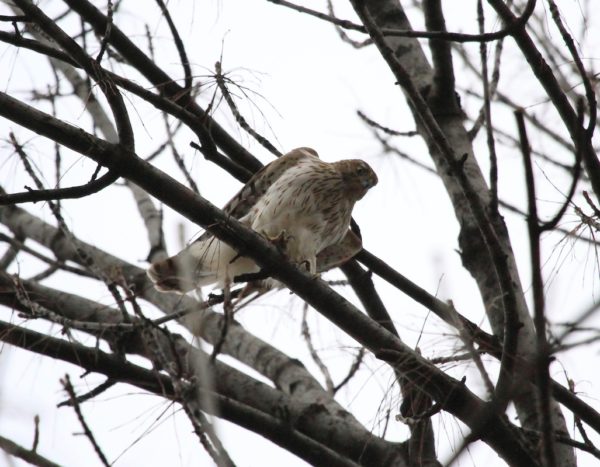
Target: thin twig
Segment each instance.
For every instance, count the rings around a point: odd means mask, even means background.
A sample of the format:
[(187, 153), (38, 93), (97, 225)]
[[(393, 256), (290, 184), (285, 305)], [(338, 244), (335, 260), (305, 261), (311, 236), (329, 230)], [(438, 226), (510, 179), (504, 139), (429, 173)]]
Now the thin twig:
[(245, 131), (264, 147), (277, 157), (281, 156), (283, 154), (267, 139), (261, 135), (248, 124), (246, 120), (239, 111), (226, 85), (226, 77), (222, 74), (221, 63), (216, 61), (215, 66), (215, 80), (225, 100), (234, 116), (236, 121), (244, 131)]
[(60, 467), (60, 465), (51, 461), (48, 459), (42, 456), (33, 450), (29, 450), (2, 436), (0, 436), (0, 449), (13, 456), (22, 459), (28, 463), (40, 467)]
[[(578, 138), (575, 147), (575, 159), (572, 171), (572, 178), (570, 187), (565, 200), (560, 208), (553, 218), (546, 222), (544, 222), (539, 226), (541, 232), (552, 230), (556, 227), (562, 218), (568, 207), (572, 202), (573, 197), (575, 194), (576, 188), (580, 178), (582, 166), (582, 162), (584, 149)], [(584, 110), (583, 99), (580, 99), (577, 105), (579, 127), (583, 136), (583, 130)]]
[(30, 202), (49, 201), (67, 199), (76, 199), (85, 197), (103, 190), (117, 181), (119, 177), (117, 173), (113, 171), (109, 171), (100, 177), (85, 184), (66, 188), (47, 189), (41, 188), (37, 190), (28, 189), (24, 192), (0, 195), (0, 205), (9, 205)]
[[(493, 129), (491, 111), (491, 100), (490, 85), (488, 77), (487, 52), (487, 46), (485, 42), (480, 42), (480, 52), (481, 68), (484, 102), (484, 114), (486, 125), (486, 139), (489, 153), (490, 163), (490, 200), (489, 204), (491, 213), (498, 214), (498, 166)], [(478, 0), (477, 5), (477, 15), (480, 33), (483, 33), (485, 29), (485, 21), (482, 0)]]
[(530, 148), (523, 115), (523, 113), (515, 112), (521, 144), (527, 193), (528, 209), (527, 225), (528, 225), (534, 309), (534, 322), (536, 329), (536, 359), (535, 363), (538, 397), (538, 415), (542, 446), (541, 451), (546, 466), (553, 467), (557, 465), (556, 454), (554, 448), (554, 432), (551, 411), (549, 363), (550, 365), (550, 351), (546, 335), (546, 326), (544, 288), (541, 266), (540, 234), (539, 219), (537, 211), (535, 181)]
[(311, 357), (323, 375), (327, 392), (331, 395), (335, 395), (335, 387), (329, 370), (322, 360), (313, 344), (311, 335), (307, 320), (308, 304), (304, 303), (302, 316), (301, 331), (302, 336), (309, 350)]
[(156, 0), (166, 20), (176, 46), (184, 72), (184, 89), (188, 94), (191, 93), (192, 87), (193, 85), (191, 68), (184, 44), (168, 10), (163, 0)]
[(598, 208), (592, 200), (589, 194), (589, 192), (584, 190), (583, 195), (586, 201), (590, 207), (593, 211), (595, 216), (600, 220), (600, 208)]
[(59, 59), (76, 67), (80, 66), (66, 53), (52, 46), (48, 45), (36, 40), (26, 38), (19, 34), (4, 31), (0, 31), (0, 41), (37, 52), (43, 55)]
[[(356, 49), (358, 49), (374, 44), (370, 37), (361, 41), (356, 41), (350, 38), (343, 28), (338, 25), (334, 23), (335, 29), (339, 36), (342, 41), (347, 43)], [(331, 0), (327, 0), (327, 5), (328, 13), (332, 18), (336, 18), (333, 7), (333, 4)]]
[(334, 386), (333, 391), (334, 395), (336, 393), (352, 379), (358, 371), (363, 361), (364, 356), (366, 352), (365, 347), (360, 347), (354, 360), (348, 371), (347, 375), (337, 384)]
[(239, 181), (243, 183), (247, 182), (252, 177), (252, 173), (248, 170), (234, 161), (221, 154), (220, 152), (215, 150), (214, 152), (208, 150), (203, 146), (201, 146), (192, 141), (188, 144), (193, 148), (201, 152), (205, 159), (215, 164), (227, 172)]
[[(481, 34), (467, 34), (451, 32), (433, 31), (420, 31), (389, 29), (385, 28), (381, 30), (383, 36), (420, 38), (435, 39), (459, 42), (469, 42), (494, 41), (505, 37), (514, 33), (514, 31), (524, 27), (534, 10), (536, 0), (528, 0), (522, 15), (504, 28), (496, 32)], [(341, 19), (283, 0), (266, 0), (272, 3), (287, 7), (294, 10), (320, 19), (329, 22), (346, 29), (367, 33), (365, 26), (346, 20)]]
[(103, 56), (107, 48), (110, 38), (112, 28), (113, 20), (113, 5), (111, 0), (107, 0), (107, 22), (104, 34), (101, 41), (100, 45), (100, 49), (98, 54), (96, 58), (96, 63), (100, 64)]
[(37, 302), (31, 299), (30, 295), (20, 279), (16, 276), (8, 276), (13, 284), (14, 296), (17, 302), (13, 305), (19, 310), (24, 312), (23, 317), (31, 319), (42, 318), (62, 326), (63, 330), (76, 329), (86, 331), (96, 335), (100, 335), (112, 330), (133, 330), (133, 324), (125, 322), (119, 323), (105, 323), (93, 321), (83, 321), (67, 318), (60, 314), (41, 305)]
[(377, 129), (382, 131), (387, 134), (393, 136), (400, 136), (413, 137), (419, 135), (418, 131), (414, 130), (401, 132), (387, 127), (382, 125), (366, 116), (366, 114), (360, 110), (357, 110), (357, 115), (366, 123), (370, 126)]
[[(587, 138), (591, 141), (596, 126), (597, 110), (597, 103), (594, 88), (588, 76), (586, 69), (582, 62), (574, 42), (563, 23), (557, 6), (554, 0), (547, 0), (548, 2), (551, 15), (574, 61), (583, 83), (588, 104), (589, 119), (586, 134)], [(596, 164), (598, 164), (597, 156), (596, 158)], [(596, 195), (600, 196), (600, 192)]]
[(231, 294), (231, 283), (229, 280), (225, 282), (223, 290), (223, 312), (224, 318), (221, 322), (221, 333), (218, 340), (213, 346), (213, 350), (210, 356), (210, 362), (213, 363), (220, 352), (222, 347), (225, 342), (230, 325), (233, 319), (233, 304)]
[(110, 467), (110, 464), (96, 441), (94, 436), (84, 418), (68, 374), (66, 374), (61, 383), (71, 399), (73, 407), (76, 413), (85, 435), (93, 446), (98, 457), (105, 467)]
[[(86, 393), (76, 397), (75, 401), (80, 404), (89, 400), (95, 397), (104, 392), (115, 385), (117, 381), (107, 377), (106, 381), (105, 381)], [(66, 400), (57, 404), (57, 408), (65, 406), (74, 406), (73, 398), (70, 398)]]
[[(200, 193), (199, 188), (185, 165), (184, 160), (177, 149), (174, 140), (175, 133), (169, 123), (168, 115), (164, 110), (162, 113), (166, 134), (167, 132), (167, 144), (171, 149), (171, 153), (178, 167), (186, 179), (189, 186), (195, 193)], [(172, 26), (172, 33), (177, 35), (179, 37), (174, 25), (162, 0), (157, 0), (168, 20), (169, 25)], [(153, 59), (155, 60), (153, 42), (153, 38), (149, 29), (146, 25), (146, 33), (150, 54)], [(187, 58), (183, 49), (184, 58), (187, 60)]]
[[(494, 64), (490, 82), (488, 87), (489, 93), (489, 99), (492, 100), (496, 95), (500, 77), (502, 52), (503, 50), (504, 39), (500, 39), (496, 43), (494, 55)], [(485, 120), (485, 103), (480, 109), (477, 117), (474, 121), (473, 126), (467, 131), (470, 140), (474, 140)], [(454, 48), (457, 49), (462, 50), (462, 45), (458, 45)], [(464, 61), (466, 58), (466, 52), (461, 55)]]
[(36, 452), (39, 444), (39, 438), (40, 440), (39, 431), (39, 427), (40, 419), (39, 415), (36, 414), (34, 417), (34, 437), (31, 450), (32, 452)]
[[(167, 314), (160, 318), (153, 320), (153, 324), (157, 326), (173, 320), (179, 319), (191, 313), (195, 313), (209, 308), (213, 306), (224, 302), (225, 298), (224, 294), (220, 295), (210, 294), (208, 300), (197, 304), (196, 306)], [(230, 298), (236, 298), (242, 291), (244, 287), (230, 291)]]

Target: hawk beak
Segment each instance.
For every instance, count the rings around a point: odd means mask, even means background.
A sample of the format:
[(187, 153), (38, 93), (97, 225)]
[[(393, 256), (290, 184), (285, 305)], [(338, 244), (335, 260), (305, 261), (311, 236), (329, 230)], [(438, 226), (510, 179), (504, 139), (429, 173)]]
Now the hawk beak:
[(377, 185), (378, 181), (377, 175), (373, 174), (373, 176), (365, 179), (361, 180), (361, 186), (366, 189), (372, 188), (373, 186)]

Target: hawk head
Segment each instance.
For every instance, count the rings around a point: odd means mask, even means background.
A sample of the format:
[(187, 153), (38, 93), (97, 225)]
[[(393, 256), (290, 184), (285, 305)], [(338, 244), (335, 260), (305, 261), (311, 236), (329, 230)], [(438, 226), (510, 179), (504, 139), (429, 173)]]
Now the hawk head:
[(362, 160), (355, 159), (353, 160), (343, 160), (334, 163), (342, 178), (343, 183), (346, 185), (346, 189), (349, 197), (356, 201), (361, 199), (365, 195), (367, 191), (378, 183), (378, 177), (370, 166)]

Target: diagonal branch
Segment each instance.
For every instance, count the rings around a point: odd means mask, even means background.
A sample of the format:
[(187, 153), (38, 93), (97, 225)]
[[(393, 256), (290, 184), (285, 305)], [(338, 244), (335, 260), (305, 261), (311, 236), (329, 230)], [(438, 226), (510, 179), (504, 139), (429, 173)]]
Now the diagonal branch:
[(82, 185), (64, 188), (29, 190), (24, 192), (7, 194), (0, 194), (0, 205), (18, 204), (20, 203), (46, 201), (66, 199), (76, 199), (88, 196), (102, 190), (111, 185), (118, 180), (119, 175), (110, 171), (100, 177)]
[[(251, 257), (258, 265), (282, 282), (331, 321), (372, 351), (377, 353), (382, 349), (389, 349), (400, 354), (402, 358), (393, 362), (396, 368), (415, 380), (415, 384), (429, 383), (422, 387), (423, 391), (435, 400), (446, 400), (448, 393), (453, 395), (445, 404), (447, 410), (469, 424), (478, 424), (473, 415), (480, 411), (482, 402), (459, 382), (445, 374), (407, 347), (396, 337), (364, 315), (346, 300), (335, 292), (322, 281), (318, 280), (289, 263), (275, 247), (261, 236), (228, 216), (204, 199), (190, 192), (187, 188), (158, 170), (120, 145), (110, 144), (18, 101), (0, 92), (0, 114), (93, 159), (100, 164), (115, 170), (189, 219), (205, 228), (215, 236)], [(514, 450), (514, 444), (507, 441), (514, 438), (514, 433), (503, 423), (499, 421), (500, 427), (493, 431), (483, 430), (481, 434), (483, 440), (491, 444), (506, 459), (522, 459), (531, 457), (527, 450)]]
[(109, 467), (110, 465), (105, 455), (98, 444), (84, 417), (76, 397), (75, 392), (68, 375), (68, 373), (61, 382), (64, 388), (68, 394), (71, 400), (71, 404), (76, 412), (79, 421), (84, 431), (84, 433), (94, 448), (94, 450), (102, 463), (105, 467)]
[(167, 22), (177, 49), (184, 72), (185, 81), (184, 88), (187, 93), (190, 93), (192, 88), (192, 75), (189, 61), (182, 39), (163, 0), (156, 0)]
[(512, 396), (514, 361), (518, 345), (518, 337), (521, 326), (517, 312), (517, 301), (507, 257), (478, 194), (463, 169), (468, 153), (459, 159), (454, 152), (431, 110), (417, 89), (409, 74), (394, 54), (361, 0), (352, 2), (397, 80), (409, 97), (420, 122), (429, 134), (448, 167), (460, 185), (476, 222), (477, 226), (485, 240), (485, 244), (493, 261), (494, 267), (501, 291), (504, 314), (504, 333), (503, 352), (500, 375), (497, 384), (495, 397), (501, 402), (499, 407), (506, 407)]
[[(390, 458), (390, 447), (395, 451), (393, 443), (383, 442), (369, 433), (362, 439), (351, 436), (353, 445), (342, 445), (341, 442), (348, 442), (348, 432), (344, 431), (342, 438), (334, 431), (344, 426), (343, 420), (336, 421), (320, 414), (310, 417), (302, 417), (294, 401), (282, 395), (277, 390), (217, 361), (215, 367), (217, 384), (216, 393), (211, 394), (218, 402), (219, 416), (239, 424), (274, 441), (310, 463), (322, 456), (333, 461), (333, 465), (356, 465), (349, 458), (361, 459), (379, 464), (386, 458)], [(174, 400), (176, 395), (171, 378), (164, 374), (137, 366), (115, 355), (108, 354), (97, 349), (55, 338), (0, 321), (0, 340), (40, 354), (66, 361), (90, 371), (100, 373), (116, 381), (127, 383), (160, 396)], [(186, 372), (197, 366), (197, 358), (209, 358), (204, 353), (190, 347), (179, 338), (174, 337), (176, 342), (168, 344), (169, 353), (175, 351), (180, 357)], [(297, 419), (295, 426), (286, 423), (286, 430), (280, 429), (287, 420), (280, 418), (282, 410), (288, 410), (289, 416)], [(201, 385), (202, 381), (197, 379), (196, 383)], [(382, 452), (382, 446), (389, 448)]]

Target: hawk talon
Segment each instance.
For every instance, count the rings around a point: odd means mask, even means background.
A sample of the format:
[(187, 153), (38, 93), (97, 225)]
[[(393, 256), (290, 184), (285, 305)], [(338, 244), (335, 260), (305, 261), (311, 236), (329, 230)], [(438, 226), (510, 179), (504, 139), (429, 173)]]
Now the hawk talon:
[(297, 263), (297, 264), (299, 268), (304, 270), (309, 274), (311, 275), (313, 279), (316, 279), (320, 277), (320, 273), (316, 273), (316, 264), (315, 262), (308, 259), (307, 259)]
[(267, 240), (273, 244), (280, 252), (285, 253), (289, 240), (293, 238), (293, 236), (287, 234), (287, 232), (284, 228), (280, 233), (275, 236), (271, 236), (266, 233), (263, 233)]

